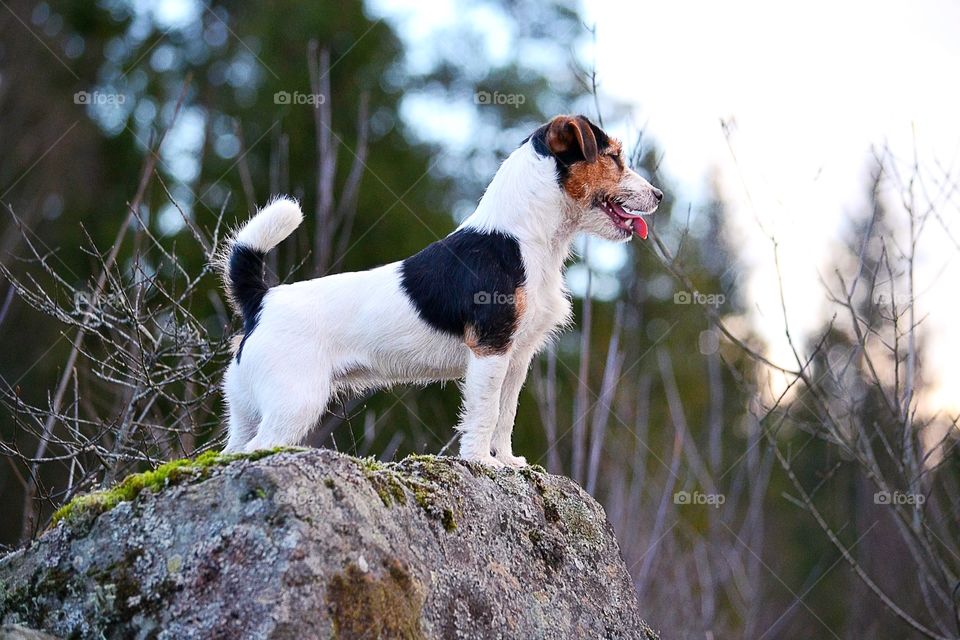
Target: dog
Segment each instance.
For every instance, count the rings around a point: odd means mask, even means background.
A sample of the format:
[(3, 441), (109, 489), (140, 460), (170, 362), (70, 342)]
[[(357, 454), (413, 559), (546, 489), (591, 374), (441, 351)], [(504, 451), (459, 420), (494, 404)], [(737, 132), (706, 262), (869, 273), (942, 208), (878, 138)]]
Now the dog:
[(655, 211), (664, 194), (625, 165), (621, 144), (583, 116), (560, 115), (538, 128), (502, 163), (474, 211), (454, 232), (407, 259), (361, 272), (343, 273), (267, 288), (263, 275), (264, 256), (302, 224), (303, 215), (295, 200), (276, 198), (244, 225), (228, 243), (222, 271), (228, 296), (243, 321), (243, 332), (223, 380), (229, 431), (225, 452), (239, 452), (299, 443), (316, 424), (333, 396), (403, 384), (462, 381), (462, 409), (458, 424), (461, 458), (493, 466), (524, 467), (526, 460), (512, 451), (511, 437), (520, 392), (533, 357), (570, 322), (572, 305), (562, 275), (575, 235), (582, 232), (619, 243), (648, 236), (644, 215)]

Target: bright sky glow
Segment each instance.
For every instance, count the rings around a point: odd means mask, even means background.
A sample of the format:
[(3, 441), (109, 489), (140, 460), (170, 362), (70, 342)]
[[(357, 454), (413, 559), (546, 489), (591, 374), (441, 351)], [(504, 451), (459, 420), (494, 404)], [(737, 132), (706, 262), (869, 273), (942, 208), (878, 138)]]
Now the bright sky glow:
[[(778, 362), (792, 363), (779, 323), (781, 312), (769, 233), (778, 241), (791, 324), (802, 333), (821, 324), (827, 307), (819, 276), (832, 281), (832, 258), (846, 213), (863, 211), (873, 148), (887, 145), (905, 165), (913, 160), (914, 144), (924, 173), (936, 174), (935, 163), (956, 168), (960, 146), (960, 83), (955, 81), (960, 64), (960, 5), (948, 2), (808, 2), (791, 4), (760, 2), (662, 2), (594, 2), (585, 7), (587, 22), (597, 24), (596, 63), (605, 92), (634, 106), (635, 121), (646, 128), (665, 149), (664, 167), (683, 197), (695, 197), (711, 172), (716, 171), (750, 272), (748, 289), (758, 325)], [(928, 371), (939, 373), (926, 409), (960, 410), (960, 334), (953, 325), (960, 312), (960, 258), (954, 238), (960, 237), (959, 199), (956, 194), (937, 202), (952, 239), (938, 222), (929, 226), (920, 244), (917, 283), (928, 285), (917, 299), (921, 311), (931, 313), (928, 322), (934, 348), (928, 349)], [(728, 138), (720, 125), (721, 119), (731, 124)], [(890, 205), (899, 202), (891, 192)]]

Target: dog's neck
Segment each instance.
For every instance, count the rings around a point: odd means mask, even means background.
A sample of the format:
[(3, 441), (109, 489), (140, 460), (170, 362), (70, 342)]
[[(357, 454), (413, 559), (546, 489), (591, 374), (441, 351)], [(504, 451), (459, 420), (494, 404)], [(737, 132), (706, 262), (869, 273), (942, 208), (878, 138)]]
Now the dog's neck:
[(485, 231), (499, 231), (516, 237), (525, 253), (547, 270), (559, 270), (570, 254), (572, 243), (577, 230), (577, 215), (568, 199), (557, 184), (555, 162), (536, 153), (528, 140), (511, 154), (501, 165), (475, 210), (459, 227)]

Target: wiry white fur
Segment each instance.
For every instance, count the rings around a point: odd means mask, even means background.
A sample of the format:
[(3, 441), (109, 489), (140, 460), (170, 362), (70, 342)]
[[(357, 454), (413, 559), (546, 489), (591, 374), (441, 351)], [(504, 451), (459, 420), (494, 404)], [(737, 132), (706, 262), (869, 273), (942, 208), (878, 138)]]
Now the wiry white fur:
[[(257, 327), (246, 339), (240, 364), (233, 360), (227, 371), (224, 385), (229, 411), (229, 438), (225, 451), (250, 450), (299, 442), (318, 420), (332, 396), (341, 392), (386, 387), (394, 384), (462, 380), (463, 407), (458, 428), (462, 433), (461, 456), (489, 464), (519, 466), (527, 461), (512, 454), (511, 436), (519, 394), (533, 357), (571, 317), (571, 305), (561, 273), (576, 231), (593, 226), (596, 211), (585, 225), (584, 213), (557, 184), (555, 160), (537, 154), (528, 140), (503, 162), (475, 211), (460, 227), (507, 232), (518, 239), (526, 276), (526, 304), (508, 350), (500, 355), (477, 355), (467, 347), (462, 338), (440, 333), (423, 321), (401, 287), (399, 262), (362, 272), (346, 273), (275, 287), (265, 295)], [(265, 251), (295, 229), (302, 217), (292, 200), (276, 200), (239, 232), (236, 241)]]
[(279, 197), (270, 202), (256, 215), (245, 224), (235, 236), (234, 241), (258, 251), (265, 252), (269, 251), (292, 233), (303, 222), (303, 214), (297, 202), (291, 198)]

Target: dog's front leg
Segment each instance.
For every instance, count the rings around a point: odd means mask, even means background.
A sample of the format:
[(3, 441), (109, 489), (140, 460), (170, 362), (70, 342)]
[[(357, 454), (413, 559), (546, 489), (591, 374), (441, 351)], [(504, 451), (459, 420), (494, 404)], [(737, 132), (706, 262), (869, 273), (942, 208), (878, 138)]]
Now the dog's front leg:
[(472, 351), (467, 364), (465, 380), (463, 386), (463, 402), (461, 418), (457, 429), (462, 432), (460, 454), (462, 458), (480, 462), (493, 466), (504, 466), (491, 455), (491, 440), (498, 421), (501, 391), (510, 361), (510, 354), (478, 355)]
[(532, 348), (515, 352), (511, 359), (501, 392), (499, 417), (492, 439), (492, 450), (497, 460), (508, 466), (517, 467), (526, 466), (527, 462), (523, 456), (514, 456), (512, 449), (512, 433), (518, 405), (519, 396), (523, 385), (526, 379), (534, 352)]

